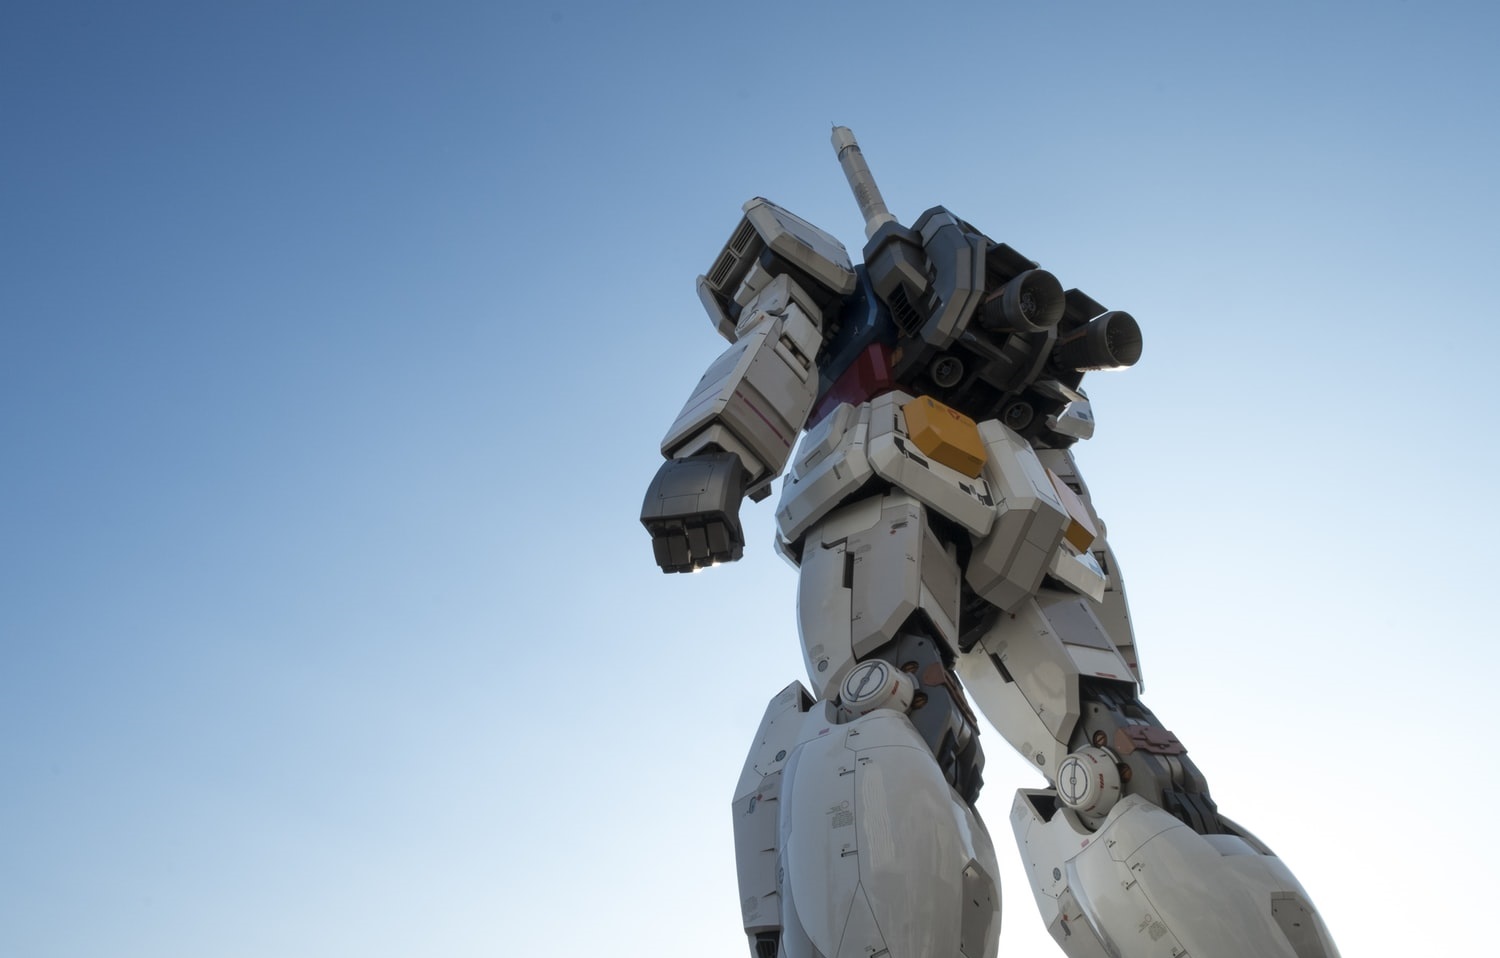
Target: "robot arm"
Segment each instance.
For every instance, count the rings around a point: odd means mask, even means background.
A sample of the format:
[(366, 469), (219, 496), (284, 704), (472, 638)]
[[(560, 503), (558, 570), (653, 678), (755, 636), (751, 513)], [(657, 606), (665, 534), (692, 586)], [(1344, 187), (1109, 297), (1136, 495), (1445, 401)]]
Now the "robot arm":
[(699, 293), (715, 327), (731, 344), (704, 375), (662, 441), (663, 463), (647, 492), (641, 520), (652, 536), (657, 563), (667, 572), (685, 572), (741, 557), (744, 542), (737, 511), (745, 493), (755, 502), (768, 496), (771, 482), (782, 472), (818, 391), (817, 355), (824, 338), (824, 316), (854, 290), (855, 275), (844, 249), (833, 237), (758, 197), (745, 205), (745, 215), (708, 275), (699, 278)]
[(817, 389), (817, 373), (813, 361), (821, 341), (821, 313), (785, 274), (770, 282), (748, 305), (736, 327), (736, 340), (707, 371), (662, 442), (664, 461), (647, 492), (641, 520), (651, 534), (656, 560), (665, 572), (688, 571), (741, 557), (744, 540), (737, 513), (746, 489), (754, 501), (766, 497), (771, 481), (781, 472), (810, 409)]
[(752, 499), (762, 499), (770, 481), (780, 474), (811, 407), (818, 381), (814, 360), (822, 339), (822, 312), (791, 277), (784, 274), (769, 281), (745, 306), (735, 329), (735, 340), (706, 372), (661, 443), (663, 455), (674, 460), (709, 452), (733, 453), (739, 458)]

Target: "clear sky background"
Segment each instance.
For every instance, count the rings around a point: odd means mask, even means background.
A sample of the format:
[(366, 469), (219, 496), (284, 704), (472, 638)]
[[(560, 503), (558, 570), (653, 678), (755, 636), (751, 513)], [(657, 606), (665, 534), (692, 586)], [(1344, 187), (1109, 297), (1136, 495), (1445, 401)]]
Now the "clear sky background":
[[(852, 126), (895, 214), (907, 222), (939, 202), (1143, 325), (1146, 353), (1134, 370), (1089, 378), (1100, 431), (1078, 454), (1127, 576), (1152, 708), (1192, 750), (1224, 811), (1261, 835), (1299, 873), (1348, 957), (1485, 953), (1494, 942), (1495, 672), (1496, 411), (1497, 19), (1492, 3), (752, 3), (52, 3), (8, 2), (0, 23), (0, 949), (5, 958), (272, 958), (276, 956), (743, 955), (727, 802), (766, 700), (802, 673), (793, 613), (795, 575), (770, 549), (772, 506), (747, 506), (745, 561), (697, 576), (661, 576), (636, 517), (662, 434), (720, 345), (693, 292), (751, 195), (766, 195), (859, 248), (862, 224), (827, 141), (832, 122)], [(1051, 955), (1006, 819), (1013, 791), (1041, 780), (989, 732), (985, 813), (1004, 867), (1003, 955)]]

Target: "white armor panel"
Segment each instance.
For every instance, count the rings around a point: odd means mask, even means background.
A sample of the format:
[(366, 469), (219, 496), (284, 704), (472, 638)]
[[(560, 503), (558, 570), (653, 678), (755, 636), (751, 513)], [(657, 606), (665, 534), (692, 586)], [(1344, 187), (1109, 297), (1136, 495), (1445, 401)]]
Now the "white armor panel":
[(1128, 666), (1139, 690), (1144, 691), (1144, 683), (1134, 639), (1123, 578), (1118, 562), (1106, 539), (1106, 527), (1094, 509), (1088, 489), (1077, 468), (1071, 449), (1038, 450), (1038, 459), (1079, 497), (1087, 509), (1099, 535), (1089, 551), (1105, 578), (1103, 597), (1097, 597), (1093, 612)]
[(778, 530), (784, 543), (794, 544), (817, 521), (876, 475), (977, 535), (986, 534), (994, 520), (994, 498), (986, 478), (972, 478), (917, 453), (908, 433), (900, 407), (913, 399), (908, 393), (890, 392), (858, 407), (841, 405), (809, 432), (798, 449), (791, 474), (784, 484), (777, 514)]
[(1090, 552), (1076, 553), (1071, 546), (1062, 543), (1054, 553), (1047, 567), (1047, 573), (1059, 583), (1097, 602), (1103, 601), (1106, 583), (1104, 571)]
[(869, 409), (868, 403), (856, 407), (843, 403), (810, 430), (799, 446), (790, 475), (784, 482), (776, 516), (780, 541), (794, 544), (809, 528), (862, 486), (874, 475), (865, 454)]
[(895, 491), (882, 497), (871, 496), (831, 513), (807, 534), (802, 556), (798, 595), (799, 624), (809, 676), (820, 699), (831, 694), (854, 663), (890, 641), (915, 611), (923, 611), (941, 639), (951, 646), (956, 644), (960, 579), (956, 561), (933, 535), (919, 500)]
[(998, 495), (998, 518), (990, 534), (976, 543), (967, 572), (967, 581), (982, 598), (1005, 610), (1035, 593), (1061, 545), (1069, 517), (1035, 451), (1022, 437), (1000, 423), (992, 420), (978, 424), (989, 456), (985, 471)]
[(867, 453), (871, 467), (878, 475), (910, 494), (935, 511), (958, 523), (977, 537), (988, 533), (995, 518), (995, 502), (989, 484), (984, 477), (972, 478), (920, 454), (910, 437), (900, 408), (914, 398), (908, 394), (894, 390), (871, 401), (868, 432)]
[(1093, 612), (1097, 605), (1071, 593), (1043, 589), (1037, 596), (1019, 603), (1012, 612), (1000, 616), (970, 651), (960, 656), (956, 668), (973, 701), (995, 728), (1051, 781), (1068, 750), (1068, 742), (1080, 715), (1080, 677), (1089, 676), (1129, 682), (1130, 670)]
[[(765, 767), (768, 773), (750, 785), (757, 772), (749, 766), (736, 804), (736, 832), (741, 858), (741, 885), (747, 933), (780, 928), (782, 954), (788, 958), (867, 958), (875, 954), (899, 958), (994, 958), (1000, 912), (994, 848), (982, 823), (945, 782), (928, 748), (903, 714), (882, 708), (846, 725), (831, 726), (817, 707), (804, 714), (786, 713), (797, 722), (768, 726), (758, 749), (786, 757)], [(780, 882), (770, 886), (766, 863), (768, 851), (777, 856)], [(776, 814), (776, 835), (769, 834), (770, 814)]]
[(1280, 860), (1248, 835), (1201, 836), (1168, 813), (1136, 795), (1121, 799), (1096, 832), (1088, 829), (1068, 810), (1051, 811), (1050, 793), (1022, 789), (1012, 809), (1012, 826), (1032, 877), (1032, 889), (1050, 931), (1070, 958), (1177, 958), (1187, 955), (1209, 958), (1339, 958), (1337, 950), (1301, 886)]
[[(980, 538), (989, 533), (996, 520), (998, 475), (987, 465), (982, 475), (975, 479), (919, 453), (911, 439), (901, 408), (914, 397), (896, 390), (856, 407), (842, 405), (811, 430), (799, 446), (790, 476), (784, 484), (777, 514), (778, 529), (784, 543), (795, 544), (811, 525), (876, 475), (920, 501)], [(1015, 435), (1016, 450), (1005, 450), (1007, 464), (1024, 454), (1027, 463), (1006, 466), (1007, 474), (1030, 468), (1050, 496), (1058, 514), (1056, 536), (1050, 541), (1034, 530), (1030, 538), (1037, 540), (1035, 555), (1027, 553), (1030, 588), (1039, 583), (1066, 522), (1066, 511), (1050, 490), (1049, 480), (1027, 443)], [(1028, 527), (1023, 527), (1019, 511), (1010, 524), (1024, 537)], [(1029, 507), (1016, 496), (1016, 505), (1001, 508), (1001, 514)], [(1005, 429), (996, 422), (981, 425), (981, 435), (988, 426)]]
[(812, 361), (820, 341), (821, 314), (790, 277), (780, 276), (773, 280), (744, 311), (735, 342), (709, 367), (663, 440), (662, 451), (667, 458), (688, 456), (712, 446), (737, 453), (751, 475), (750, 486), (757, 486), (780, 473), (811, 408), (817, 387), (817, 376)]
[(838, 240), (807, 221), (761, 197), (754, 197), (743, 205), (744, 215), (707, 274), (697, 278), (698, 294), (716, 330), (732, 343), (741, 334), (729, 312), (734, 304), (744, 308), (773, 277), (761, 264), (762, 254), (768, 250), (799, 269), (813, 283), (839, 295), (847, 295), (855, 289), (856, 277), (845, 248)]
[[(938, 956), (979, 958), (997, 953), (992, 928), (998, 927), (999, 905), (994, 854), (984, 827), (944, 781), (928, 748), (903, 715), (883, 709), (805, 744), (788, 773), (782, 816), (790, 904), (817, 956), (861, 958), (887, 951), (892, 958)], [(880, 911), (877, 927), (872, 900)]]
[(768, 706), (738, 784), (733, 804), (736, 857), (744, 926), (748, 935), (778, 930), (781, 923), (780, 884), (777, 875), (780, 845), (778, 815), (783, 771), (790, 753), (813, 724), (830, 728), (834, 725), (833, 707), (827, 702), (816, 705), (800, 683), (794, 682), (775, 697)]
[[(1024, 692), (1020, 683), (1002, 673), (982, 641), (972, 649), (956, 658), (955, 670), (974, 705), (1022, 756), (1050, 778), (1068, 753), (1068, 741), (1060, 739)], [(1051, 686), (1056, 701), (1065, 703), (1067, 696), (1061, 687), (1054, 682)]]

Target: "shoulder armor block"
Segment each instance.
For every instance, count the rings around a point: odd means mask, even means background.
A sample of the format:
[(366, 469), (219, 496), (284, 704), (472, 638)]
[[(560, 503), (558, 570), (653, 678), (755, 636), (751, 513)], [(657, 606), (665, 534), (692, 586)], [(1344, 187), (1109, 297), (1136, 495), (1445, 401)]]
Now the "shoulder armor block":
[(857, 284), (854, 269), (843, 245), (831, 235), (764, 198), (756, 197), (744, 204), (744, 215), (708, 273), (697, 278), (698, 294), (717, 331), (732, 343), (736, 338), (735, 327), (740, 310), (775, 276), (794, 270), (815, 299), (848, 296)]

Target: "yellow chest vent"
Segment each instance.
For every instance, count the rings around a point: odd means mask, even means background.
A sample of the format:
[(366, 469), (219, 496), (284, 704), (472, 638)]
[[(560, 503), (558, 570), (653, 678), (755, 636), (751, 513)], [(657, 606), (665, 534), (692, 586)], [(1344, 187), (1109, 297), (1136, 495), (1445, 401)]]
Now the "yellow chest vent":
[(902, 408), (910, 438), (921, 452), (933, 460), (972, 478), (978, 478), (988, 455), (976, 424), (972, 419), (925, 395), (906, 404)]

